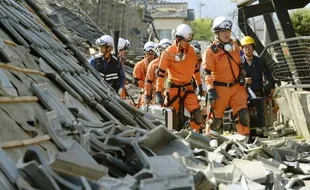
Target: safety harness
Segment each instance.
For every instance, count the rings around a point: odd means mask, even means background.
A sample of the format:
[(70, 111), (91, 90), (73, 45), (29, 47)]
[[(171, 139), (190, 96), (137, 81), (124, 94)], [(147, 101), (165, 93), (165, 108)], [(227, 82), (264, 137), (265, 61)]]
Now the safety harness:
[[(242, 64), (238, 64), (234, 59), (230, 53), (224, 50), (225, 53), (228, 60), (231, 72), (234, 79), (234, 81), (229, 83), (222, 82), (216, 81), (213, 82), (214, 86), (220, 86), (231, 87), (235, 85), (235, 84), (239, 84), (244, 83), (244, 76), (243, 78), (242, 75)], [(239, 73), (238, 77), (236, 77), (233, 71), (231, 60), (237, 65), (239, 69)], [(243, 81), (241, 81), (242, 79)]]
[[(177, 88), (178, 90), (177, 94), (170, 100), (169, 94), (167, 92), (167, 98), (168, 100), (167, 107), (170, 107), (178, 98), (179, 100), (179, 110), (177, 114), (178, 118), (178, 121), (177, 130), (181, 130), (183, 127), (185, 123), (184, 114), (184, 102), (188, 94), (194, 93), (194, 91), (192, 90), (187, 90), (186, 87), (192, 85), (192, 81), (183, 85), (177, 85), (175, 84), (171, 81), (169, 81), (168, 84), (170, 88)], [(182, 96), (181, 97), (181, 92), (184, 92), (184, 95)]]

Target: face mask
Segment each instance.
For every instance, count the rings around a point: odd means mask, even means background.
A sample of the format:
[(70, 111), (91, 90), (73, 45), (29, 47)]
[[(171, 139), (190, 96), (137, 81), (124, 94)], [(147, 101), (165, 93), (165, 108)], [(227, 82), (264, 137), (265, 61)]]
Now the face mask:
[(175, 56), (175, 61), (179, 62), (185, 60), (186, 55), (184, 53), (180, 53)]
[(228, 52), (231, 52), (235, 50), (235, 48), (234, 44), (230, 42), (228, 43), (219, 42), (218, 45), (219, 48), (224, 50)]

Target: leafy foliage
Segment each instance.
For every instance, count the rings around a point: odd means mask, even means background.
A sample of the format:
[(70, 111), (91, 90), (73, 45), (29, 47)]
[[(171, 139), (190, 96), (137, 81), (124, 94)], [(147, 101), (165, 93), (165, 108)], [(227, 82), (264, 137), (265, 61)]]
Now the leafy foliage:
[(213, 37), (212, 26), (213, 20), (211, 18), (207, 18), (203, 19), (204, 18), (199, 18), (195, 20), (191, 23), (192, 30), (193, 28), (194, 35), (194, 39), (197, 40), (208, 40), (208, 41), (210, 40), (208, 39)]
[(304, 8), (305, 9), (300, 9), (293, 11), (290, 15), (293, 26), (295, 30), (296, 35), (299, 36), (310, 36), (310, 9)]

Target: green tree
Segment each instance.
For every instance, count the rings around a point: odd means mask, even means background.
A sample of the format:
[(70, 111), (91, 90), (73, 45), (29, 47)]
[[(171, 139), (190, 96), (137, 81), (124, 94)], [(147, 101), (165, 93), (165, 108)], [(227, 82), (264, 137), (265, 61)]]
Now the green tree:
[(203, 19), (204, 18), (199, 18), (195, 20), (191, 23), (192, 30), (193, 28), (194, 35), (194, 39), (197, 40), (203, 40), (208, 41), (210, 40), (208, 39), (213, 37), (212, 26), (213, 20), (211, 18), (207, 18)]
[(304, 8), (305, 9), (300, 9), (293, 11), (290, 15), (291, 20), (297, 36), (310, 36), (310, 9)]

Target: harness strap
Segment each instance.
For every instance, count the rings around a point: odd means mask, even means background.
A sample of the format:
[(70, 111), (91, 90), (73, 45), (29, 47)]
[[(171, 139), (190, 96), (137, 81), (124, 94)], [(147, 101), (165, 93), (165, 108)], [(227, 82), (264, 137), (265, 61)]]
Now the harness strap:
[[(186, 86), (192, 85), (192, 83), (190, 82), (184, 85), (177, 85), (173, 83), (170, 83), (170, 88), (178, 88), (178, 92), (171, 100), (170, 102), (168, 97), (168, 106), (167, 104), (168, 108), (170, 106), (179, 98), (179, 101), (180, 105), (184, 103), (184, 101), (186, 98), (188, 94), (193, 93), (195, 92), (192, 90), (186, 90)], [(182, 91), (186, 93), (181, 98), (181, 93)], [(180, 109), (179, 110), (180, 112)]]

